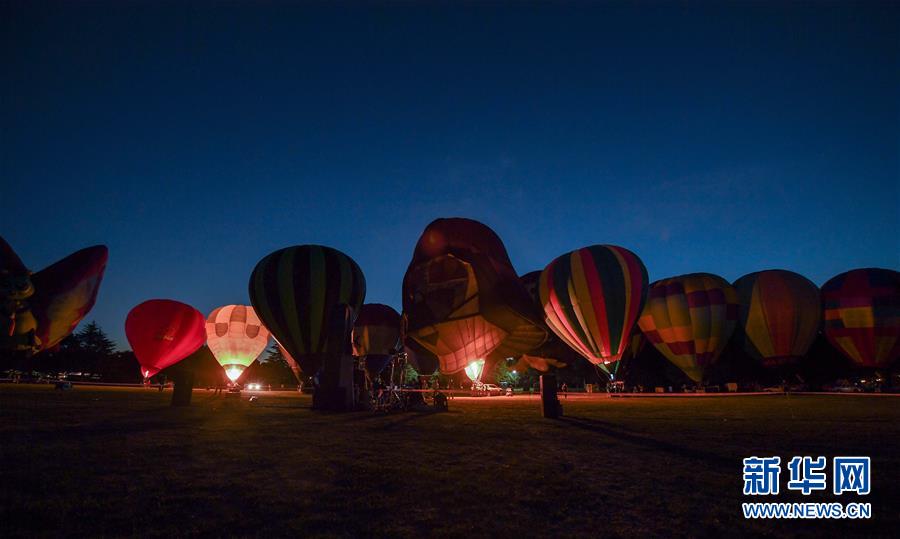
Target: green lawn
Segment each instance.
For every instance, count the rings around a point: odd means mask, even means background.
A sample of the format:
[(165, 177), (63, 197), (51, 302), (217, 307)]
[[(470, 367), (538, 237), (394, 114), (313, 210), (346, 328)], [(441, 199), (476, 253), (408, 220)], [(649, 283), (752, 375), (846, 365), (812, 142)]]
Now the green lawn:
[[(437, 536), (684, 535), (758, 534), (777, 535), (897, 535), (900, 513), (900, 399), (853, 396), (790, 396), (622, 399), (571, 397), (564, 402), (565, 418), (557, 421), (541, 419), (538, 397), (453, 399), (448, 413), (377, 415), (370, 413), (331, 415), (311, 412), (309, 397), (293, 393), (263, 393), (256, 403), (196, 391), (191, 408), (168, 407), (170, 394), (153, 390), (77, 388), (63, 393), (46, 386), (0, 386), (0, 535), (242, 535)], [(792, 455), (870, 455), (873, 461), (873, 493), (867, 497), (787, 494), (755, 500), (742, 496), (742, 457), (780, 455), (785, 463)], [(870, 521), (744, 521), (740, 510), (742, 501), (870, 501), (875, 517)]]

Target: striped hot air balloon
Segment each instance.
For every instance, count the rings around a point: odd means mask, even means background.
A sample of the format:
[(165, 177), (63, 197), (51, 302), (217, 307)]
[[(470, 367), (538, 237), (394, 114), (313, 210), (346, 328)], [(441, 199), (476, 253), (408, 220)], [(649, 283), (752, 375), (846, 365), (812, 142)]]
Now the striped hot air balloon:
[(888, 269), (867, 268), (853, 270), (836, 276), (825, 283), (822, 288), (822, 295), (824, 311), (824, 333), (829, 342), (860, 367), (882, 368), (891, 366), (900, 355), (900, 273)]
[(335, 316), (343, 306), (349, 306), (357, 314), (364, 300), (366, 285), (362, 270), (350, 257), (333, 248), (315, 245), (303, 245), (278, 250), (261, 259), (251, 274), (249, 288), (251, 302), (258, 316), (276, 339), (298, 363), (304, 373), (316, 373), (326, 355), (343, 353), (350, 346), (349, 337), (345, 343), (334, 327)]
[(764, 367), (772, 368), (795, 363), (806, 354), (816, 337), (821, 319), (821, 313), (819, 289), (813, 282), (796, 273), (784, 270), (767, 270), (744, 275), (734, 283), (740, 303), (739, 318), (740, 325), (743, 329), (745, 349), (753, 356), (759, 359)]
[(354, 355), (364, 358), (366, 370), (373, 376), (381, 372), (391, 360), (391, 356), (399, 349), (401, 333), (401, 321), (400, 314), (390, 306), (375, 303), (362, 305), (353, 328), (352, 340)]
[(650, 287), (647, 302), (639, 319), (639, 325), (646, 338), (666, 357), (696, 383), (702, 381), (706, 368), (719, 358), (736, 326), (738, 315), (738, 299), (736, 289), (721, 277), (706, 273), (695, 273), (656, 281)]
[(611, 245), (596, 245), (576, 250), (555, 259), (540, 273), (539, 294), (548, 325), (557, 336), (589, 361), (608, 371), (608, 365), (619, 360), (629, 345), (629, 337), (644, 304), (648, 281), (646, 268), (635, 254), (624, 248)]
[(241, 305), (227, 305), (218, 308), (211, 312), (206, 321), (207, 344), (218, 362), (223, 368), (231, 381), (236, 381), (240, 376), (257, 358), (267, 348), (270, 333), (262, 324), (252, 307)]

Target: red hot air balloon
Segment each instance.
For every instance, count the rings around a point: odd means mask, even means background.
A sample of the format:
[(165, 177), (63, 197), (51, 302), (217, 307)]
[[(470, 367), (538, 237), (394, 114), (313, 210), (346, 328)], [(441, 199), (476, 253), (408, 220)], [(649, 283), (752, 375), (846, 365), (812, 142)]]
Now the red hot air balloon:
[(853, 270), (836, 276), (823, 285), (822, 292), (824, 311), (824, 334), (833, 346), (844, 354), (860, 367), (873, 368), (890, 367), (900, 355), (900, 272), (886, 269), (866, 268)]
[(125, 323), (126, 336), (140, 364), (143, 377), (149, 378), (164, 369), (177, 363), (200, 348), (206, 340), (205, 321), (203, 315), (193, 307), (177, 301), (160, 299), (144, 301), (132, 309), (127, 316)]

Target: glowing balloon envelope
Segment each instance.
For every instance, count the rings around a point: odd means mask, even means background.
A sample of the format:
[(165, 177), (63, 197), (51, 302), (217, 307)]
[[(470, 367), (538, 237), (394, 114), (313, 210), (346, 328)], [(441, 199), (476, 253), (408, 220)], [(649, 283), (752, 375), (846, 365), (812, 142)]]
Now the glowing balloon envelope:
[(876, 268), (855, 269), (836, 276), (825, 283), (821, 289), (824, 309), (824, 333), (829, 342), (860, 367), (876, 368), (890, 367), (900, 355), (900, 272)]
[(592, 363), (608, 371), (607, 365), (621, 359), (629, 345), (629, 338), (643, 307), (647, 291), (647, 271), (640, 259), (628, 249), (611, 245), (594, 245), (565, 254), (552, 261), (541, 273), (538, 290), (548, 325), (559, 338)]
[(468, 219), (436, 219), (427, 226), (417, 244), (403, 281), (403, 309), (408, 321), (406, 335), (438, 358), (441, 372), (450, 374), (461, 371), (474, 359), (484, 359), (489, 370), (499, 359), (518, 356), (543, 344), (548, 337), (539, 315), (521, 284), (500, 238), (484, 224)]
[(479, 381), (483, 372), (485, 363), (485, 359), (478, 359), (469, 363), (464, 369), (467, 376), (471, 381)]
[(177, 363), (194, 352), (202, 346), (206, 339), (203, 315), (191, 306), (174, 300), (156, 299), (143, 302), (132, 309), (126, 317), (125, 326), (126, 336), (141, 366), (142, 373), (146, 379), (166, 368)]
[(806, 354), (817, 334), (821, 318), (820, 295), (816, 285), (801, 275), (786, 270), (767, 270), (744, 275), (734, 283), (740, 302), (739, 320), (745, 336), (745, 348), (753, 356), (760, 360), (764, 367), (771, 368), (795, 363)]
[(738, 316), (738, 299), (736, 289), (721, 277), (706, 273), (697, 273), (660, 280), (650, 286), (646, 304), (639, 320), (639, 325), (645, 337), (667, 358), (695, 382), (701, 382), (707, 368), (719, 358), (735, 328)]
[(219, 364), (225, 369), (226, 374), (232, 382), (236, 381), (240, 376), (257, 358), (267, 348), (270, 333), (262, 324), (252, 307), (240, 305), (227, 305), (215, 309), (206, 319), (206, 332), (208, 345)]

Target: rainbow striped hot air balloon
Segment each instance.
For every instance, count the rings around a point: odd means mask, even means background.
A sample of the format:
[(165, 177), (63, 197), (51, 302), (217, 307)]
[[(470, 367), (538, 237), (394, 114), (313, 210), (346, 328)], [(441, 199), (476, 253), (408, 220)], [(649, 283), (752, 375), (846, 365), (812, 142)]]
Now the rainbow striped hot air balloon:
[(612, 245), (596, 245), (576, 250), (555, 259), (540, 273), (539, 294), (548, 325), (557, 336), (589, 361), (608, 371), (608, 364), (618, 361), (629, 347), (629, 337), (644, 304), (647, 288), (647, 272), (641, 260), (628, 249)]
[(745, 349), (753, 356), (760, 360), (764, 367), (772, 368), (795, 363), (806, 354), (816, 337), (821, 319), (820, 298), (818, 287), (804, 276), (785, 270), (767, 270), (744, 275), (734, 283), (740, 302), (739, 320), (745, 336)]
[(822, 288), (822, 295), (824, 311), (824, 333), (832, 345), (861, 367), (882, 368), (891, 366), (900, 355), (900, 272), (886, 269), (867, 268), (853, 270), (836, 276), (825, 283)]
[(227, 305), (218, 308), (211, 312), (206, 321), (207, 343), (214, 356), (232, 382), (236, 381), (267, 347), (270, 333), (262, 324), (252, 307), (241, 305)]
[(736, 290), (721, 277), (706, 273), (695, 273), (656, 281), (650, 287), (647, 301), (638, 323), (646, 338), (666, 357), (695, 382), (701, 382), (706, 368), (719, 358), (736, 326), (738, 315), (738, 299)]
[(313, 374), (317, 372), (326, 356), (344, 353), (350, 346), (349, 338), (343, 343), (343, 335), (336, 335), (333, 322), (340, 309), (347, 306), (358, 312), (364, 300), (366, 287), (365, 279), (359, 266), (348, 256), (333, 248), (316, 245), (303, 245), (278, 250), (261, 259), (250, 276), (249, 293), (255, 312), (276, 339), (299, 364), (304, 373)]

